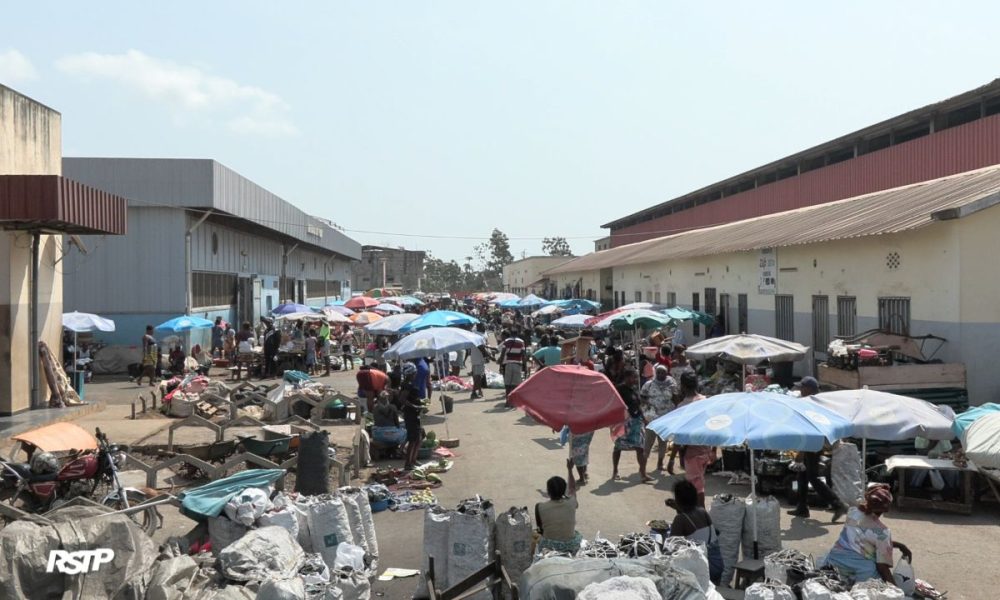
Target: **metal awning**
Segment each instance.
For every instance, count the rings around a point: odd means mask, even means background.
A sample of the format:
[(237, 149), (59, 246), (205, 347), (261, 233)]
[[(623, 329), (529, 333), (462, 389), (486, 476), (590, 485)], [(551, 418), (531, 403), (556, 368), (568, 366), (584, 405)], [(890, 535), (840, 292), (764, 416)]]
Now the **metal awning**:
[(57, 234), (100, 234), (123, 235), (127, 232), (127, 203), (126, 199), (57, 175), (0, 175), (0, 228), (34, 230)]

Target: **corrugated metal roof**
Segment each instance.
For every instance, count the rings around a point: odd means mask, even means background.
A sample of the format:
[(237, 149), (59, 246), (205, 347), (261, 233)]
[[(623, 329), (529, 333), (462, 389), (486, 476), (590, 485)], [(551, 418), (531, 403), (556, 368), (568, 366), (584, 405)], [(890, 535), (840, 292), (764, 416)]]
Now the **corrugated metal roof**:
[(896, 116), (809, 148), (723, 180), (716, 182), (683, 195), (634, 212), (604, 224), (601, 228), (612, 228), (631, 218), (647, 215), (667, 205), (697, 196), (710, 190), (739, 181), (749, 176), (769, 171), (782, 166), (793, 165), (800, 160), (820, 154), (845, 145), (852, 145), (859, 139), (890, 132), (893, 128), (912, 125), (930, 117), (962, 106), (970, 102), (980, 100), (1000, 90), (1000, 78), (986, 84), (948, 98)]
[[(728, 253), (751, 251), (766, 248), (816, 243), (858, 237), (896, 233), (921, 228), (934, 222), (934, 213), (968, 206), (978, 201), (991, 200), (995, 203), (1000, 202), (1000, 165), (837, 201), (681, 233), (589, 254), (544, 272), (548, 275), (595, 270), (609, 267)], [(992, 204), (985, 201), (977, 210)]]
[(289, 202), (220, 163), (210, 159), (186, 159), (63, 157), (63, 172), (90, 185), (126, 197), (136, 207), (175, 207), (196, 210), (212, 209), (253, 223), (312, 246), (357, 260), (361, 258), (361, 247), (359, 243), (319, 219), (307, 214)]
[(0, 227), (35, 228), (71, 234), (101, 234), (124, 235), (127, 229), (126, 202), (124, 198), (112, 194), (57, 175), (1, 175), (0, 180)]

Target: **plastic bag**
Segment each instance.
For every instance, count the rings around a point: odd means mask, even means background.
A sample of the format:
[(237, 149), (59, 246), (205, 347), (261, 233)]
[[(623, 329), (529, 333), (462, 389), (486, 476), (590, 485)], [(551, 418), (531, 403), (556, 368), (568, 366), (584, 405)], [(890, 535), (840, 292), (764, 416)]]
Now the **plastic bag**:
[(751, 585), (745, 591), (744, 600), (797, 600), (795, 594), (789, 586), (777, 583), (758, 582)]
[(304, 552), (288, 531), (280, 527), (266, 527), (247, 532), (243, 537), (231, 544), (219, 553), (219, 570), (229, 579), (236, 581), (264, 581), (270, 579), (286, 579), (294, 576), (304, 561)]
[(309, 505), (309, 515), (308, 526), (312, 550), (323, 555), (325, 563), (332, 568), (336, 559), (336, 547), (343, 542), (354, 544), (354, 540), (344, 503), (341, 498), (334, 496), (319, 496), (313, 504)]
[(830, 473), (833, 491), (836, 495), (845, 505), (856, 506), (864, 496), (864, 478), (862, 457), (854, 443), (840, 442), (834, 448), (831, 455)]
[(736, 565), (739, 561), (744, 516), (746, 511), (746, 504), (743, 499), (729, 494), (722, 494), (713, 496), (710, 509), (710, 516), (719, 536), (719, 545), (723, 560), (724, 568), (721, 579), (722, 584), (728, 585), (732, 581)]
[(241, 538), (248, 530), (248, 528), (239, 523), (237, 523), (224, 516), (212, 517), (207, 519), (209, 539), (211, 543), (212, 554), (218, 556), (221, 551), (232, 543)]
[(258, 488), (249, 487), (245, 489), (230, 499), (224, 507), (224, 513), (231, 520), (250, 528), (258, 518), (264, 514), (271, 506), (268, 493)]
[(501, 561), (507, 571), (512, 582), (519, 582), (524, 570), (530, 566), (532, 559), (531, 549), (532, 541), (532, 522), (529, 510), (525, 507), (513, 507), (497, 516), (495, 525), (497, 549), (500, 553)]
[(343, 570), (348, 568), (357, 571), (364, 571), (365, 567), (364, 562), (365, 550), (359, 546), (345, 542), (338, 545), (336, 551), (336, 556), (333, 567), (334, 570)]
[(893, 585), (880, 580), (870, 580), (855, 584), (850, 593), (851, 600), (902, 600), (905, 596), (901, 589)]
[(577, 595), (578, 600), (603, 600), (607, 598), (615, 599), (644, 600), (660, 600), (661, 596), (653, 582), (647, 578), (627, 576), (618, 576), (603, 581), (589, 584)]
[(912, 564), (903, 557), (896, 564), (893, 574), (896, 586), (902, 590), (908, 596), (912, 596), (916, 589), (916, 580)]
[(305, 586), (303, 580), (296, 576), (295, 578), (283, 580), (269, 580), (262, 583), (257, 593), (255, 600), (304, 600), (306, 596)]
[[(781, 549), (780, 504), (774, 496), (757, 497), (756, 504), (757, 538), (760, 559)], [(746, 500), (746, 511), (743, 522), (742, 539), (742, 550), (744, 559), (753, 557), (753, 509), (749, 496)]]

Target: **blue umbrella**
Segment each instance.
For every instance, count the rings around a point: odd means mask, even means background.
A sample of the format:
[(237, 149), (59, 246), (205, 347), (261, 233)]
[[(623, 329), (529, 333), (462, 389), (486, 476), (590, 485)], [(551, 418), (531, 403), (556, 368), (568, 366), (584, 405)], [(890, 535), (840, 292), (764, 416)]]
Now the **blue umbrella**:
[(519, 307), (520, 300), (515, 298), (516, 299), (511, 299), (499, 302), (497, 305), (502, 308), (515, 308)]
[(484, 345), (486, 341), (482, 335), (451, 327), (434, 327), (419, 331), (405, 337), (390, 347), (384, 354), (385, 358), (393, 360), (405, 360), (421, 357), (432, 357), (463, 349)]
[(469, 315), (453, 311), (439, 310), (426, 313), (418, 318), (405, 325), (399, 329), (399, 333), (409, 333), (432, 327), (451, 327), (461, 325), (473, 325), (479, 323), (479, 320)]
[[(537, 307), (546, 304), (548, 301), (534, 294), (529, 294), (517, 301), (516, 306), (524, 308)], [(504, 306), (503, 302), (500, 306)]]
[(681, 445), (730, 446), (746, 445), (752, 449), (819, 451), (827, 441), (832, 442), (851, 435), (852, 427), (850, 422), (834, 412), (809, 399), (768, 392), (739, 392), (717, 395), (682, 407), (654, 420), (647, 427), (663, 439), (670, 439)]
[(210, 328), (214, 325), (213, 321), (195, 316), (184, 315), (176, 317), (158, 325), (155, 329), (159, 331), (178, 333), (198, 329)]
[(963, 412), (956, 415), (952, 426), (952, 430), (957, 438), (963, 442), (963, 436), (965, 432), (972, 424), (975, 420), (994, 412), (1000, 411), (1000, 404), (994, 403), (985, 403), (976, 407), (970, 408)]
[[(722, 446), (737, 446), (745, 444), (752, 449), (819, 451), (826, 442), (832, 442), (851, 435), (852, 426), (849, 421), (809, 399), (767, 392), (742, 392), (718, 395), (686, 405), (654, 420), (647, 427), (663, 439), (670, 439), (681, 445)], [(756, 510), (752, 510), (754, 549), (755, 559), (758, 554)], [(755, 502), (755, 486), (754, 457), (750, 452), (751, 495)]]
[(274, 315), (308, 312), (316, 312), (314, 308), (306, 305), (294, 303), (285, 303), (277, 306), (270, 312)]
[(545, 303), (548, 305), (554, 305), (566, 310), (571, 310), (575, 309), (584, 311), (589, 310), (599, 310), (601, 305), (597, 302), (585, 299), (573, 298), (575, 299), (556, 300)]
[(418, 318), (418, 315), (411, 313), (403, 313), (389, 316), (383, 319), (364, 326), (365, 331), (372, 335), (397, 335), (400, 328)]

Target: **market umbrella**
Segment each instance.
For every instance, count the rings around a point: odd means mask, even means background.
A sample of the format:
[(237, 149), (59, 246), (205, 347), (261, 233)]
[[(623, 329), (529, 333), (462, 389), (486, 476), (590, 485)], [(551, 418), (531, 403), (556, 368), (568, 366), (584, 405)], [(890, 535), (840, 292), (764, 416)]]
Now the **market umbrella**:
[(513, 406), (520, 408), (537, 421), (557, 432), (567, 425), (573, 434), (584, 434), (606, 427), (613, 427), (623, 424), (627, 418), (627, 408), (611, 382), (602, 374), (578, 365), (557, 365), (542, 369), (531, 376), (511, 392), (510, 401)]
[[(781, 450), (818, 451), (828, 442), (832, 443), (851, 434), (851, 423), (839, 415), (810, 399), (767, 392), (742, 392), (718, 395), (686, 405), (652, 421), (647, 427), (661, 438), (682, 445), (715, 446), (747, 446), (752, 450)], [(750, 452), (751, 498), (756, 501), (756, 481), (753, 452)], [(758, 556), (756, 510), (753, 510), (754, 557)]]
[(606, 327), (613, 330), (628, 330), (633, 332), (633, 343), (636, 350), (636, 369), (638, 372), (640, 365), (640, 354), (638, 334), (638, 329), (657, 329), (667, 325), (671, 322), (670, 318), (659, 312), (647, 309), (631, 309), (618, 312), (594, 324), (595, 327)]
[(338, 314), (347, 317), (354, 314), (355, 311), (342, 305), (327, 305), (320, 310), (325, 314), (329, 315), (334, 314)]
[[(765, 360), (774, 362), (802, 360), (810, 348), (799, 344), (780, 339), (754, 334), (739, 334), (707, 339), (688, 347), (684, 353), (690, 358), (701, 359), (720, 357), (744, 365), (755, 365)], [(746, 369), (741, 367), (741, 385), (745, 387)]]
[(541, 306), (548, 301), (534, 294), (529, 294), (517, 301), (517, 306), (521, 308), (529, 308)]
[(711, 328), (714, 323), (714, 317), (705, 313), (680, 307), (667, 308), (662, 312), (675, 321), (693, 321)]
[(489, 303), (494, 304), (500, 304), (503, 302), (511, 300), (518, 300), (521, 298), (516, 294), (504, 292), (498, 292), (490, 295)]
[(566, 316), (553, 320), (550, 324), (551, 326), (562, 329), (582, 329), (586, 328), (586, 323), (591, 317), (584, 314), (577, 314), (575, 315)]
[(380, 304), (380, 301), (370, 297), (364, 296), (355, 296), (345, 302), (344, 306), (353, 310), (366, 310)]
[(461, 325), (473, 325), (479, 323), (479, 320), (469, 315), (454, 311), (438, 310), (426, 313), (402, 327), (399, 331), (401, 333), (407, 333), (431, 327), (451, 327)]
[(98, 331), (111, 332), (115, 331), (115, 321), (94, 314), (77, 312), (69, 313), (64, 313), (62, 317), (62, 324), (64, 328), (77, 333)]
[(486, 343), (485, 338), (479, 334), (452, 327), (434, 327), (419, 331), (405, 337), (391, 346), (383, 355), (386, 359), (395, 360), (405, 360), (421, 357), (432, 357), (454, 351), (480, 346)]
[(961, 442), (967, 429), (978, 419), (994, 412), (1000, 411), (1000, 404), (994, 403), (985, 403), (976, 407), (970, 408), (963, 412), (956, 415), (952, 427), (952, 431)]
[(195, 316), (184, 315), (176, 317), (158, 325), (155, 329), (162, 332), (171, 332), (175, 333), (186, 332), (195, 329), (202, 329), (214, 327), (213, 321)]
[(554, 314), (563, 312), (565, 309), (559, 306), (551, 304), (543, 307), (531, 313), (531, 317), (535, 317)]
[(74, 312), (68, 313), (64, 313), (62, 317), (62, 323), (63, 327), (73, 332), (74, 336), (74, 345), (73, 367), (74, 373), (78, 368), (78, 345), (77, 341), (78, 333), (98, 331), (111, 332), (115, 331), (115, 325), (114, 321), (94, 314), (86, 313)]
[(952, 420), (943, 414), (930, 402), (905, 396), (867, 389), (828, 391), (814, 395), (810, 399), (849, 420), (853, 427), (852, 437), (889, 441), (909, 440), (919, 436), (931, 440), (949, 440), (953, 438)]
[(364, 328), (366, 332), (372, 335), (397, 335), (401, 327), (418, 318), (418, 315), (411, 313), (403, 313), (401, 314), (391, 315), (373, 323), (366, 325)]
[(361, 311), (347, 318), (356, 325), (367, 325), (382, 320), (382, 316), (376, 313), (368, 311)]
[(576, 298), (572, 299), (556, 300), (548, 302), (548, 304), (557, 306), (565, 310), (572, 309), (576, 309), (584, 311), (591, 310), (599, 310), (601, 305), (597, 302), (585, 299)]
[(415, 306), (423, 306), (425, 303), (418, 299), (412, 296), (396, 296), (390, 297), (383, 298), (383, 302), (406, 307)]
[(315, 309), (306, 305), (295, 303), (284, 303), (278, 305), (271, 311), (272, 315), (278, 315), (294, 313), (311, 312), (315, 312)]
[(396, 314), (400, 313), (405, 312), (404, 309), (400, 307), (393, 304), (386, 303), (382, 303), (375, 306), (370, 309), (378, 312), (383, 312), (392, 314)]
[(650, 309), (654, 307), (654, 304), (647, 302), (635, 302), (628, 304), (618, 307), (623, 310), (646, 309)]
[(970, 425), (966, 431), (962, 444), (965, 455), (978, 467), (1000, 469), (1000, 412), (993, 412), (979, 418)]

